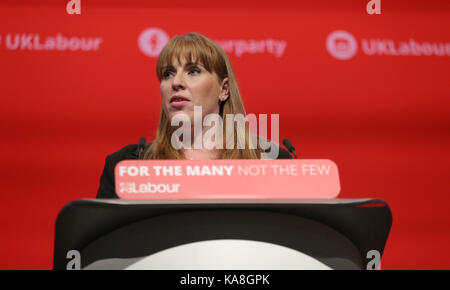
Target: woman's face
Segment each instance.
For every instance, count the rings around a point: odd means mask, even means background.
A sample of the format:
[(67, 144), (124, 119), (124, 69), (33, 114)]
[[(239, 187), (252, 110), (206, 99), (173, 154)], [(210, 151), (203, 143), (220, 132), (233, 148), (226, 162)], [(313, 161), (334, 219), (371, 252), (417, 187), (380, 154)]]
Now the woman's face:
[(170, 121), (177, 114), (188, 114), (192, 125), (194, 120), (194, 106), (202, 106), (202, 116), (213, 113), (219, 113), (219, 97), (224, 96), (228, 97), (228, 78), (226, 78), (220, 83), (218, 77), (215, 73), (210, 73), (203, 67), (201, 63), (189, 63), (184, 60), (180, 64), (176, 58), (171, 65), (164, 68), (160, 86), (162, 101), (164, 112)]

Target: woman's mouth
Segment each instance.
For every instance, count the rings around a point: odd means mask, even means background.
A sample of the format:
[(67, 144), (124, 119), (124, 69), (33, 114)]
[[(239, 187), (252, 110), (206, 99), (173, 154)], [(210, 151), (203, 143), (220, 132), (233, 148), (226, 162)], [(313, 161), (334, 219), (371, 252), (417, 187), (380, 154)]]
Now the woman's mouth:
[(174, 95), (176, 96), (172, 96), (170, 100), (170, 105), (175, 108), (180, 108), (187, 104), (187, 103), (191, 101), (187, 98), (182, 96)]

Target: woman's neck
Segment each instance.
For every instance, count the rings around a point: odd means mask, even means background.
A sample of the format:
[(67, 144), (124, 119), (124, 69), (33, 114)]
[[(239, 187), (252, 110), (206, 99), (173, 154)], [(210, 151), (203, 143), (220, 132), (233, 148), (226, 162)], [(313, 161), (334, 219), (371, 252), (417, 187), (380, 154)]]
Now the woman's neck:
[(216, 150), (200, 149), (182, 149), (182, 152), (185, 158), (189, 160), (203, 160), (218, 159), (220, 153)]
[[(220, 154), (219, 150), (215, 149), (209, 149), (205, 148), (204, 137), (205, 133), (211, 128), (209, 127), (203, 127), (201, 136), (194, 136), (194, 134), (190, 135), (192, 136), (191, 141), (192, 141), (191, 148), (192, 149), (184, 149), (184, 147), (181, 151), (186, 159), (193, 160), (201, 160), (218, 159), (220, 155)], [(202, 144), (202, 148), (195, 148), (194, 144)], [(196, 140), (196, 139), (200, 139), (201, 140)]]

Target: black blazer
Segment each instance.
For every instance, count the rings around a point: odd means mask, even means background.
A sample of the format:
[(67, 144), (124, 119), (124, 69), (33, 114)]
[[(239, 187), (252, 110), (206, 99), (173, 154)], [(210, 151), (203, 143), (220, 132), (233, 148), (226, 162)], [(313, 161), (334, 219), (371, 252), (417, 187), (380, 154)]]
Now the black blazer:
[[(118, 198), (118, 197), (115, 191), (115, 179), (114, 170), (117, 163), (123, 160), (131, 160), (138, 159), (138, 144), (132, 144), (126, 146), (120, 150), (111, 154), (106, 157), (104, 169), (100, 179), (100, 185), (97, 194), (97, 198)], [(280, 147), (279, 148), (279, 155), (277, 159), (291, 159), (292, 157), (289, 152)], [(150, 142), (147, 146), (151, 144)]]

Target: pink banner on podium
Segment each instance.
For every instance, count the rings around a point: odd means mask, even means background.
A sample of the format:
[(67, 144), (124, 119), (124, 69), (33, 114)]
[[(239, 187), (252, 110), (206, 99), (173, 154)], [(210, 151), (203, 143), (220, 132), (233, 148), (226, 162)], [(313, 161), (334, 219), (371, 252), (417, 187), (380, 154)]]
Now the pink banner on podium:
[(125, 160), (118, 163), (115, 169), (116, 191), (119, 197), (125, 199), (263, 199), (324, 198), (336, 198), (340, 191), (340, 185), (337, 165), (333, 161), (325, 159), (303, 159), (299, 160), (147, 160)]

